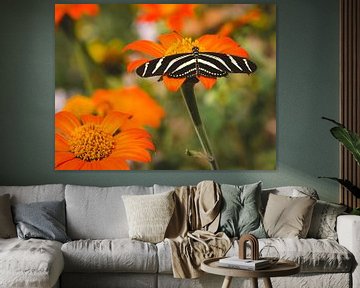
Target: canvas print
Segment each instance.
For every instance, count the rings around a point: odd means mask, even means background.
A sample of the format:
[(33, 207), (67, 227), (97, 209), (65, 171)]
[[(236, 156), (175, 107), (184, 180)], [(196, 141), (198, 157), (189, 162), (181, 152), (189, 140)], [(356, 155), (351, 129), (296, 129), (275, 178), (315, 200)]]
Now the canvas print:
[(54, 121), (55, 129), (54, 170), (272, 170), (276, 167), (276, 4), (55, 4), (55, 110)]

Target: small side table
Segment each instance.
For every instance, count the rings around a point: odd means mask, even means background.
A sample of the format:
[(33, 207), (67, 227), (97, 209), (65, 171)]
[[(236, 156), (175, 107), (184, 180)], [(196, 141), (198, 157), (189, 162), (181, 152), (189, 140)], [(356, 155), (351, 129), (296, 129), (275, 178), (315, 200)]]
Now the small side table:
[(272, 288), (270, 277), (274, 277), (287, 276), (299, 273), (300, 269), (299, 265), (294, 262), (286, 260), (280, 260), (269, 268), (265, 269), (257, 270), (248, 270), (232, 268), (225, 267), (219, 266), (218, 260), (222, 258), (211, 258), (203, 261), (201, 265), (201, 270), (211, 274), (221, 275), (225, 277), (222, 288), (229, 288), (233, 277), (250, 278), (252, 279), (253, 287), (258, 288), (258, 278), (263, 278), (264, 282), (266, 288)]

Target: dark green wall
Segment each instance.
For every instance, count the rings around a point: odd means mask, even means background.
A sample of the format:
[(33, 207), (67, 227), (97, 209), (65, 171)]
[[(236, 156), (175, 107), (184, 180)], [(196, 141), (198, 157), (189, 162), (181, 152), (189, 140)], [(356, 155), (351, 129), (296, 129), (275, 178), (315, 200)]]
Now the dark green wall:
[[(316, 188), (324, 200), (338, 201), (337, 185), (329, 181), (316, 179), (318, 175), (330, 175), (337, 176), (339, 167), (338, 160), (338, 147), (328, 131), (331, 125), (320, 119), (322, 115), (338, 119), (338, 64), (339, 60), (338, 35), (338, 0), (285, 0), (277, 1), (277, 31), (278, 43), (277, 76), (277, 170), (268, 172), (260, 171), (194, 171), (92, 172), (56, 172), (53, 168), (54, 125), (53, 121), (54, 107), (54, 43), (53, 4), (45, 0), (2, 0), (0, 11), (0, 162), (0, 185), (22, 185), (42, 183), (67, 183), (104, 186), (137, 184), (150, 185), (154, 183), (175, 185), (195, 183), (204, 179), (212, 179), (224, 183), (246, 183), (262, 179), (266, 187), (282, 185), (308, 185)], [(259, 2), (265, 1), (231, 1), (234, 3)]]

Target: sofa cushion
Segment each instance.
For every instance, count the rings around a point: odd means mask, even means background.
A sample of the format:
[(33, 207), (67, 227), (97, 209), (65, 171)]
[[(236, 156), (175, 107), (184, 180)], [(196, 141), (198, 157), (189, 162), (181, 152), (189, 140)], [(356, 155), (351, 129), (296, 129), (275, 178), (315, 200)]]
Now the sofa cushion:
[(65, 186), (62, 184), (48, 184), (44, 185), (22, 186), (0, 186), (0, 195), (6, 194), (10, 194), (11, 198), (11, 204), (22, 203), (27, 203), (45, 201), (59, 201), (64, 200), (64, 192)]
[(298, 237), (305, 238), (309, 229), (313, 210), (316, 200), (307, 196), (308, 197), (292, 197), (270, 194), (269, 199), (267, 204), (263, 221), (266, 232), (269, 237), (280, 237), (284, 238), (293, 237)]
[(0, 287), (17, 287), (21, 288), (25, 287), (29, 288), (36, 287), (51, 287), (55, 285), (64, 267), (64, 262), (61, 250), (61, 243), (54, 241), (36, 239), (24, 240), (16, 238), (10, 239), (0, 239)]
[[(275, 247), (279, 254), (280, 258), (293, 261), (297, 263), (301, 266), (301, 272), (315, 273), (342, 272), (350, 272), (354, 264), (354, 259), (352, 254), (343, 246), (334, 240), (326, 239), (315, 239), (307, 238), (309, 239), (289, 238), (269, 238), (265, 239), (259, 239), (259, 251), (265, 246), (271, 246)], [(237, 241), (234, 246), (228, 251), (228, 256), (232, 256), (236, 255), (238, 248)]]
[(266, 234), (262, 224), (260, 212), (260, 206), (261, 182), (240, 186), (235, 185), (221, 184), (222, 198), (223, 199), (221, 211), (220, 222), (218, 231), (225, 232), (228, 237), (239, 237), (244, 234), (250, 233), (259, 238), (265, 238)]
[(129, 228), (129, 238), (154, 243), (164, 240), (164, 237), (166, 230), (174, 211), (175, 203), (173, 196), (174, 191), (162, 193), (154, 195), (124, 195), (123, 197)]
[[(353, 256), (349, 251), (334, 240), (324, 239), (273, 238), (268, 238), (264, 239), (259, 239), (259, 249), (261, 250), (265, 245), (274, 246), (279, 253), (281, 259), (285, 259), (294, 261), (300, 265), (302, 273), (346, 273), (350, 272), (354, 264)], [(172, 274), (171, 257), (171, 248), (167, 241), (164, 241), (157, 244), (159, 267), (159, 273), (164, 274)], [(239, 248), (237, 240), (235, 241), (226, 256), (233, 256), (238, 255)], [(246, 252), (250, 258), (250, 249)]]
[(309, 187), (297, 186), (283, 186), (285, 187), (280, 187), (264, 189), (262, 190), (261, 197), (262, 213), (263, 211), (264, 214), (267, 203), (270, 194), (293, 197), (303, 197), (310, 196), (310, 197), (315, 199), (319, 199), (319, 197), (315, 189)]
[(16, 231), (11, 211), (10, 196), (7, 194), (3, 194), (5, 195), (0, 196), (0, 238), (9, 238), (16, 237)]
[(104, 188), (88, 186), (66, 185), (65, 192), (67, 223), (67, 230), (68, 236), (72, 239), (105, 239), (128, 238), (128, 227), (125, 210), (122, 198), (123, 195), (130, 195), (153, 194), (153, 187), (133, 186), (106, 187)]
[(315, 204), (310, 227), (307, 237), (311, 238), (320, 239), (328, 239), (337, 240), (336, 223), (337, 217), (345, 212), (347, 208), (345, 205), (341, 205), (318, 200)]
[(107, 239), (103, 240), (81, 240), (68, 242), (63, 245), (61, 249), (63, 253), (65, 262), (65, 272), (120, 272), (143, 273), (155, 273), (158, 267), (157, 262), (157, 255), (156, 246), (150, 243), (127, 239)]
[(54, 240), (61, 242), (65, 242), (70, 240), (65, 231), (65, 200), (60, 201), (51, 201), (28, 203), (29, 204), (19, 203), (13, 206), (14, 221), (16, 225), (18, 237), (24, 239), (37, 238), (41, 239)]

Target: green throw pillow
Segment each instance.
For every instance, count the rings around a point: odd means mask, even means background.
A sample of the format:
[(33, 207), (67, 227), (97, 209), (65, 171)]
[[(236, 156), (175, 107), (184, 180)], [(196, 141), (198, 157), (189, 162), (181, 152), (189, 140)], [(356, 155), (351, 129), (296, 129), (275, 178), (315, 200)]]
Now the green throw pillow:
[(244, 234), (252, 234), (258, 238), (266, 238), (266, 234), (262, 224), (260, 213), (261, 182), (242, 186), (223, 184), (222, 183), (221, 188), (223, 199), (220, 220), (219, 231), (225, 232), (230, 237), (239, 237)]

